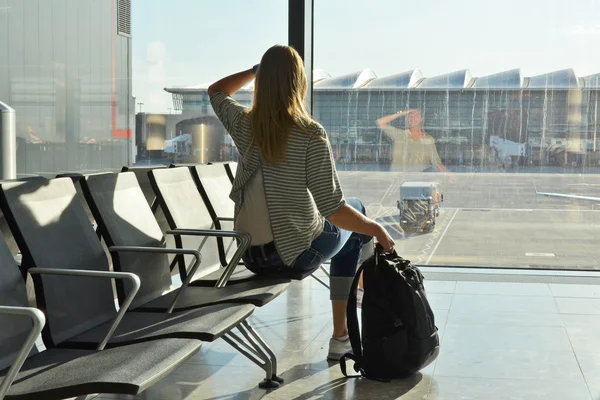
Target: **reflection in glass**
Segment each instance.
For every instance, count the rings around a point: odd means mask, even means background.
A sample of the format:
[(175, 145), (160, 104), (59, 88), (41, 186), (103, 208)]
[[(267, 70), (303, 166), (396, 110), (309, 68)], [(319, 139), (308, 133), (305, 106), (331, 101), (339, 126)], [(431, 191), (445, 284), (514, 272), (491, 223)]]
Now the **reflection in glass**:
[(116, 1), (68, 0), (59, 2), (7, 0), (0, 13), (0, 26), (7, 29), (0, 43), (0, 98), (16, 110), (17, 138), (17, 176), (34, 174), (52, 176), (60, 172), (71, 171), (117, 170), (130, 162), (133, 147), (131, 119), (133, 108), (130, 73), (131, 69), (131, 36), (117, 33)]

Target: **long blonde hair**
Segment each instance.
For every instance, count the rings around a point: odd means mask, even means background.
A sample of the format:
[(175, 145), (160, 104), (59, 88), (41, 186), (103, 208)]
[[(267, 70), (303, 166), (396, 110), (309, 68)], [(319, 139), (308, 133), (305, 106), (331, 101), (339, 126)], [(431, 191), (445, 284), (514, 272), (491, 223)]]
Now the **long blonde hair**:
[(305, 99), (308, 87), (302, 59), (296, 50), (289, 46), (275, 45), (267, 50), (263, 56), (255, 78), (254, 97), (253, 105), (250, 111), (253, 139), (263, 160), (269, 164), (276, 165), (285, 159), (287, 145), (291, 129), (294, 125), (308, 133), (308, 129), (314, 122), (305, 108)]

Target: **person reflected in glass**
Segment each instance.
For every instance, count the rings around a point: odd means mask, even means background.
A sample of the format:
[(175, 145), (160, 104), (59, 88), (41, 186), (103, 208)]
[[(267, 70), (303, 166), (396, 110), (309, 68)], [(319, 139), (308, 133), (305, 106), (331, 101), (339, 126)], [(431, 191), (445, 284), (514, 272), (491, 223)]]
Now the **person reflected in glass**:
[[(440, 159), (433, 137), (424, 131), (423, 126), (424, 119), (420, 110), (414, 108), (404, 111), (400, 111), (396, 113), (382, 117), (376, 121), (377, 126), (393, 141), (391, 165), (397, 168), (404, 172), (449, 172)], [(405, 117), (405, 128), (403, 129), (392, 126), (391, 122), (401, 117)]]
[[(231, 136), (239, 152), (239, 161), (231, 194), (235, 204), (235, 229), (250, 233), (253, 243), (243, 256), (247, 268), (256, 274), (275, 277), (288, 272), (313, 272), (325, 261), (330, 260), (330, 296), (333, 318), (333, 334), (329, 344), (329, 359), (337, 360), (351, 350), (346, 320), (346, 306), (352, 282), (361, 259), (363, 246), (373, 249), (372, 236), (387, 251), (393, 250), (394, 242), (383, 226), (367, 217), (363, 203), (358, 198), (345, 198), (338, 178), (329, 138), (324, 128), (310, 117), (305, 107), (308, 84), (302, 59), (293, 47), (277, 45), (267, 50), (260, 63), (253, 68), (228, 76), (210, 85), (208, 91), (213, 109)], [(251, 108), (242, 105), (231, 97), (235, 92), (255, 78), (253, 103)]]

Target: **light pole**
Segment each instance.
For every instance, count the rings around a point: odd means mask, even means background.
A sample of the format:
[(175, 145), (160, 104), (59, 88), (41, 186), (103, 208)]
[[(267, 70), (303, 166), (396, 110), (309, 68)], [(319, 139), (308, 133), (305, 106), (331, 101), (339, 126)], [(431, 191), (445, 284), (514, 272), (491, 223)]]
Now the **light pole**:
[(136, 103), (138, 104), (140, 108), (139, 112), (142, 113), (142, 106), (145, 104), (141, 102), (138, 102), (140, 103)]

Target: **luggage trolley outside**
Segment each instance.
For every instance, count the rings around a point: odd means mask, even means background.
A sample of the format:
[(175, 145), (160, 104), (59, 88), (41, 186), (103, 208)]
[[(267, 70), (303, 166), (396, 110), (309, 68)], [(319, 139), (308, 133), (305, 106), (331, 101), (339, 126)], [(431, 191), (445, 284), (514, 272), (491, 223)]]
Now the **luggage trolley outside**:
[(397, 206), (400, 212), (400, 225), (405, 232), (431, 232), (435, 229), (436, 219), (439, 215), (440, 204), (443, 200), (443, 195), (441, 192), (441, 184), (437, 182), (404, 182), (400, 188), (400, 200), (397, 201)]

